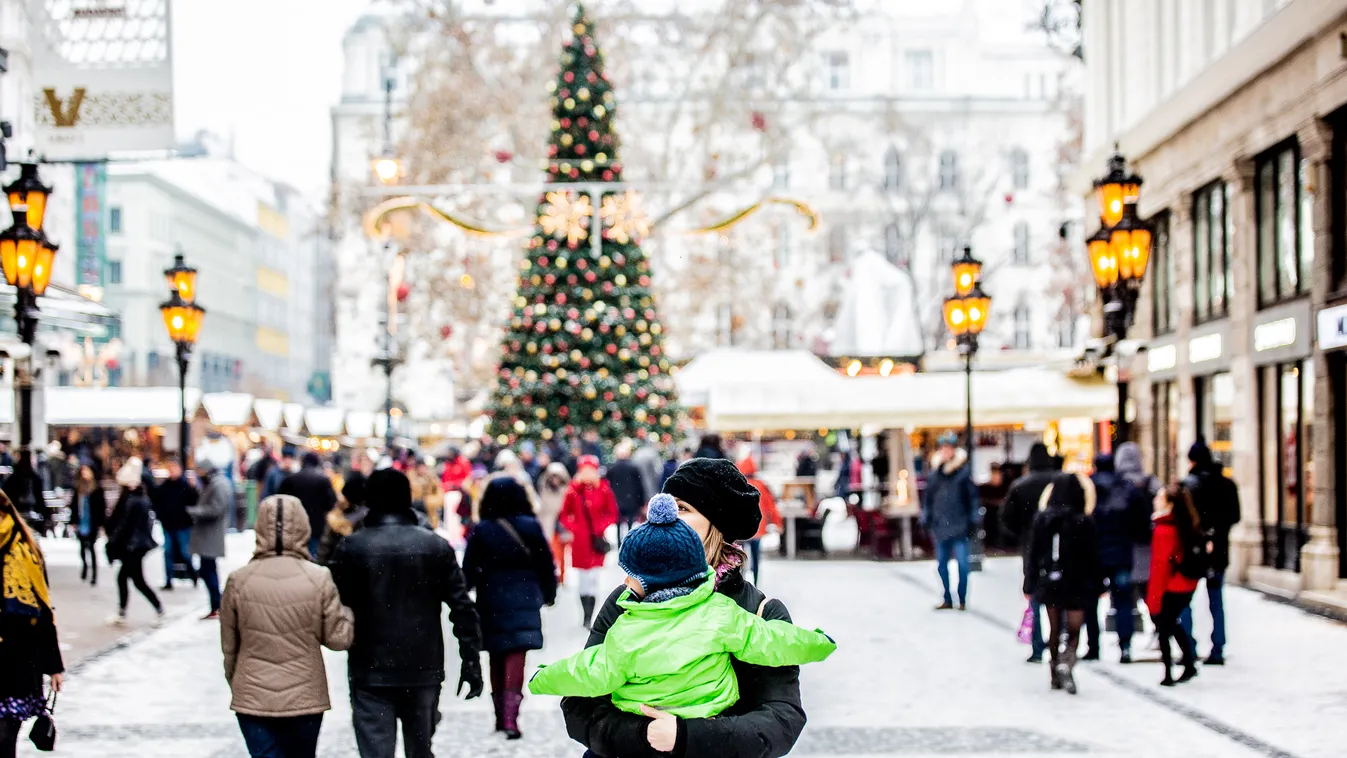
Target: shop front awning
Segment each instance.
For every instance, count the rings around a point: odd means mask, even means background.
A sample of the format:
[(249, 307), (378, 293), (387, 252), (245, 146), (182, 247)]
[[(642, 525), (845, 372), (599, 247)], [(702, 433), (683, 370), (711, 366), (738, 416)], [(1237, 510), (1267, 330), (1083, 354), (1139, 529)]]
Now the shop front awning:
[[(867, 425), (897, 428), (963, 427), (965, 416), (965, 389), (963, 373), (941, 372), (885, 377), (846, 377), (836, 374), (822, 380), (801, 382), (774, 382), (769, 377), (756, 384), (720, 386), (712, 391), (707, 404), (707, 427), (722, 432), (827, 428), (857, 428)], [(973, 375), (973, 409), (975, 425), (1043, 424), (1065, 418), (1111, 419), (1116, 409), (1116, 387), (1100, 379), (1077, 379), (1053, 368), (1026, 368), (1001, 371), (976, 371)]]
[(276, 432), (280, 430), (283, 420), (284, 402), (279, 400), (264, 398), (256, 398), (253, 403), (253, 412), (257, 420), (259, 428), (271, 432)]
[(220, 392), (207, 394), (202, 397), (202, 402), (210, 422), (216, 427), (227, 426), (238, 427), (252, 425), (253, 417), (254, 396), (246, 393)]
[[(112, 427), (134, 427), (178, 423), (181, 415), (181, 397), (177, 387), (50, 387), (45, 390), (45, 422), (50, 425), (102, 426)], [(187, 418), (192, 417), (201, 401), (201, 391), (189, 387), (186, 391)]]

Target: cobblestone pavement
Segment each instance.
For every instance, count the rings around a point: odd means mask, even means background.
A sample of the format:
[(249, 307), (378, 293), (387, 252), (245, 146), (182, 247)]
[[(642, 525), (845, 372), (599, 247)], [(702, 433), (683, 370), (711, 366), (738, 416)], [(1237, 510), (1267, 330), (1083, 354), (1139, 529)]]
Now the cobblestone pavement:
[[(933, 612), (936, 581), (931, 563), (808, 562), (767, 564), (765, 590), (787, 602), (799, 624), (823, 627), (839, 641), (839, 651), (826, 663), (806, 667), (802, 680), (810, 722), (793, 756), (1064, 756), (1092, 754), (1237, 758), (1256, 756), (1337, 756), (1347, 735), (1347, 697), (1341, 672), (1347, 660), (1347, 628), (1240, 590), (1229, 590), (1230, 666), (1208, 669), (1186, 688), (1160, 691), (1156, 663), (1124, 667), (1112, 662), (1081, 666), (1079, 697), (1048, 691), (1046, 668), (1023, 663), (1027, 651), (1013, 637), (1023, 607), (1016, 560), (996, 560), (974, 578), (970, 613)], [(61, 701), (59, 755), (110, 758), (186, 756), (192, 758), (246, 758), (232, 715), (219, 661), (218, 626), (184, 617), (117, 651), (93, 659), (71, 676)], [(575, 758), (582, 750), (566, 738), (555, 698), (529, 698), (524, 705), (524, 740), (512, 744), (491, 733), (490, 700), (461, 701), (446, 689), (436, 749), (439, 758)], [(350, 726), (342, 654), (327, 654), (334, 709), (327, 717), (318, 755), (339, 758), (356, 755)], [(548, 649), (530, 655), (530, 664), (559, 658), (582, 644), (578, 603), (569, 589), (546, 615)]]

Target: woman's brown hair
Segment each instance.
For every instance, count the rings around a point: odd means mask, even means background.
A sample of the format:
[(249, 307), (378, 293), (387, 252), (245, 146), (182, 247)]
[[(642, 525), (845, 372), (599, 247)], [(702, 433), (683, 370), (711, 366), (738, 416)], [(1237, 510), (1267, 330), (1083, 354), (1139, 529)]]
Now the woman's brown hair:
[(1180, 534), (1186, 540), (1197, 537), (1201, 532), (1201, 519), (1193, 503), (1190, 489), (1180, 481), (1174, 481), (1166, 487), (1164, 492), (1166, 500), (1169, 504)]
[(707, 536), (703, 542), (706, 552), (708, 565), (712, 568), (716, 568), (730, 561), (733, 556), (742, 566), (747, 557), (744, 551), (735, 544), (724, 539), (724, 535), (714, 526), (710, 526)]

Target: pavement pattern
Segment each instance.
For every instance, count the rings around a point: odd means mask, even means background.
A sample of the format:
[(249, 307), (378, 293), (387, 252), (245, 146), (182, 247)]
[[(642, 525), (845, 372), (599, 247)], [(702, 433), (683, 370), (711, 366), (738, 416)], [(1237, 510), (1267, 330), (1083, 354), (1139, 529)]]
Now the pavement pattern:
[[(931, 562), (899, 564), (856, 561), (769, 562), (763, 589), (787, 603), (798, 624), (822, 628), (839, 641), (839, 650), (828, 662), (805, 667), (801, 680), (809, 724), (791, 756), (871, 756), (1070, 756), (1092, 754), (1237, 758), (1311, 758), (1342, 755), (1347, 736), (1347, 693), (1342, 675), (1347, 659), (1347, 627), (1240, 589), (1227, 589), (1228, 666), (1204, 669), (1199, 679), (1177, 690), (1161, 689), (1158, 663), (1119, 665), (1111, 643), (1104, 662), (1080, 666), (1078, 697), (1049, 691), (1047, 667), (1025, 664), (1027, 648), (1016, 641), (1014, 633), (1023, 610), (1017, 560), (998, 559), (973, 578), (969, 612), (934, 612), (938, 583)], [(129, 643), (75, 663), (60, 703), (58, 755), (97, 758), (246, 758), (222, 675), (217, 625), (186, 614), (161, 628), (138, 632)], [(446, 687), (441, 703), (444, 719), (434, 741), (439, 758), (575, 758), (583, 750), (567, 738), (555, 698), (528, 697), (521, 718), (525, 739), (512, 743), (493, 733), (489, 698), (463, 702)], [(334, 708), (326, 717), (318, 755), (335, 758), (355, 757), (343, 653), (325, 654)], [(583, 644), (579, 604), (571, 587), (545, 615), (547, 649), (530, 654), (530, 666), (563, 657)], [(1210, 622), (1200, 609), (1197, 615), (1199, 639)], [(456, 684), (457, 660), (447, 666)], [(37, 756), (21, 744), (19, 756)], [(609, 568), (614, 586), (620, 574)]]

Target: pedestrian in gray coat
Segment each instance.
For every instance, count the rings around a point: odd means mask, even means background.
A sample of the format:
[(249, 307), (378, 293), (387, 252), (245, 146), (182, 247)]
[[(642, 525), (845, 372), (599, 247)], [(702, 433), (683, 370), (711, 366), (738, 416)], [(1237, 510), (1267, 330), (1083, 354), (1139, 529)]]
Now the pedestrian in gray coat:
[(966, 451), (957, 446), (957, 436), (948, 431), (938, 438), (939, 447), (932, 459), (921, 509), (921, 523), (934, 543), (938, 573), (943, 585), (943, 601), (936, 610), (953, 609), (948, 563), (951, 558), (955, 559), (959, 567), (958, 596), (958, 609), (965, 610), (969, 569), (970, 535), (981, 524), (981, 510), (978, 489), (971, 476), (971, 467)]
[(187, 510), (193, 521), (189, 545), (190, 551), (199, 557), (198, 574), (206, 587), (210, 604), (210, 610), (203, 620), (218, 619), (221, 600), (220, 585), (216, 560), (225, 556), (225, 539), (229, 512), (234, 504), (234, 492), (228, 478), (209, 461), (200, 458), (196, 464), (197, 474), (202, 484), (202, 492), (196, 505), (187, 506)]

